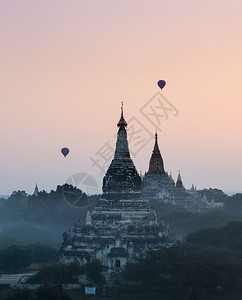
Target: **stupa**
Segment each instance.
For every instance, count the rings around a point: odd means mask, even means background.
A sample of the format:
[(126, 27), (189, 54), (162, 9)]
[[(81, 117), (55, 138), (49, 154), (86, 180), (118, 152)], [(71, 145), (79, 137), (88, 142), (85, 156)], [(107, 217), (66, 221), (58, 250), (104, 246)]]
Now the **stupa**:
[(128, 262), (134, 261), (135, 257), (144, 257), (148, 250), (155, 250), (161, 247), (166, 247), (172, 245), (173, 241), (168, 229), (164, 225), (164, 223), (157, 220), (155, 210), (151, 208), (147, 200), (142, 197), (141, 190), (141, 179), (130, 156), (127, 138), (127, 124), (124, 118), (123, 111), (123, 103), (122, 103), (120, 120), (117, 125), (118, 130), (115, 154), (113, 159), (103, 179), (103, 194), (92, 211), (88, 210), (86, 216), (85, 224), (83, 226), (79, 220), (75, 225), (73, 230), (74, 234), (70, 232), (63, 235), (64, 240), (60, 253), (60, 260), (66, 262), (77, 260), (84, 263), (97, 259), (111, 272), (117, 272)]

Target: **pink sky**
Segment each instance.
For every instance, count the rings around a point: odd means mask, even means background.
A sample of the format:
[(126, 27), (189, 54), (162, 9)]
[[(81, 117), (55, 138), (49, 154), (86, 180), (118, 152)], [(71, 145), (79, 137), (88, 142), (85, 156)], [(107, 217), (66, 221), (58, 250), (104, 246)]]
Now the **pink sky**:
[[(93, 167), (90, 158), (108, 141), (115, 148), (116, 125), (120, 114), (120, 102), (124, 101), (125, 117), (127, 121), (133, 117), (139, 120), (150, 133), (155, 134), (155, 128), (140, 112), (141, 107), (146, 104), (159, 89), (155, 83), (160, 79), (166, 80), (167, 84), (162, 93), (179, 111), (178, 115), (162, 121), (159, 142), (166, 170), (176, 176), (180, 169), (185, 187), (196, 184), (198, 188), (216, 187), (225, 190), (242, 190), (241, 174), (242, 168), (242, 141), (241, 137), (242, 121), (242, 93), (241, 89), (242, 59), (242, 1), (168, 1), (107, 1), (47, 0), (35, 1), (30, 0), (14, 1), (1, 0), (0, 5), (0, 79), (1, 123), (0, 194), (10, 194), (13, 190), (20, 189), (32, 193), (37, 181), (40, 189), (55, 189), (57, 184), (63, 184), (73, 173), (84, 172), (93, 176), (101, 187), (102, 178), (97, 167)], [(147, 169), (153, 146), (152, 140), (133, 157), (136, 168), (144, 173)], [(66, 159), (60, 155), (61, 147), (70, 147), (70, 153)]]

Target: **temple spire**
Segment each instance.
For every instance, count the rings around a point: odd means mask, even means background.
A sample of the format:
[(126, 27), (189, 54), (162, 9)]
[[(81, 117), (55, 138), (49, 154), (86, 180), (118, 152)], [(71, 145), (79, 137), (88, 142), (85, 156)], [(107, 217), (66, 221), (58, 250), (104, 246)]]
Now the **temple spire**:
[(39, 191), (38, 187), (37, 182), (34, 190), (34, 194), (33, 194), (36, 198), (38, 196), (39, 192)]
[(119, 121), (117, 125), (120, 129), (123, 128), (127, 127), (127, 124), (124, 118), (123, 113), (123, 100), (121, 103), (121, 116)]
[(178, 188), (182, 188), (183, 186), (182, 180), (181, 177), (180, 170), (177, 178), (176, 187)]
[(149, 167), (149, 171), (147, 172), (156, 173), (163, 173), (165, 172), (164, 167), (164, 165), (162, 157), (159, 149), (158, 142), (158, 135), (156, 131), (155, 136), (155, 142), (153, 152), (150, 160)]
[(119, 121), (116, 125), (119, 127), (117, 136), (116, 147), (113, 159), (104, 177), (103, 182), (103, 192), (105, 193), (105, 197), (108, 197), (107, 194), (111, 194), (112, 198), (114, 193), (126, 193), (130, 194), (135, 193), (140, 193), (141, 185), (141, 179), (135, 167), (131, 158), (128, 145), (127, 134), (126, 130), (127, 124), (124, 118), (123, 113), (123, 101), (121, 104), (121, 116)]

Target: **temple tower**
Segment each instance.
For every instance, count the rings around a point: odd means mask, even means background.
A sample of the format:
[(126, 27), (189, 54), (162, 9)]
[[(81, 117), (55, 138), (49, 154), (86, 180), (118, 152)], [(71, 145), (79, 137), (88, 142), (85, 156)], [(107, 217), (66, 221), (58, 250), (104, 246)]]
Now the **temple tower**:
[(38, 196), (39, 192), (38, 186), (37, 183), (36, 184), (33, 195), (36, 197)]
[(174, 198), (174, 190), (175, 184), (172, 176), (165, 172), (163, 159), (161, 155), (158, 143), (158, 136), (156, 131), (155, 136), (155, 141), (153, 151), (150, 159), (148, 172), (145, 175), (143, 179), (143, 187), (142, 192), (143, 196), (149, 199), (155, 198), (156, 199), (167, 199), (171, 202)]
[(151, 173), (165, 173), (163, 160), (160, 152), (157, 139), (158, 137), (157, 132), (155, 135), (155, 142), (153, 152), (150, 161), (149, 165), (149, 169), (148, 172)]
[(176, 188), (183, 188), (183, 185), (181, 177), (180, 170), (179, 172), (176, 183)]
[[(111, 272), (117, 272), (128, 262), (132, 261), (137, 257), (145, 256), (149, 249), (158, 249), (159, 247), (171, 245), (173, 241), (169, 233), (164, 230), (164, 226), (158, 222), (155, 212), (151, 208), (147, 200), (142, 197), (141, 190), (141, 179), (130, 156), (128, 145), (126, 128), (127, 124), (124, 118), (122, 103), (121, 112), (121, 116), (117, 125), (118, 130), (115, 154), (111, 163), (103, 179), (103, 195), (98, 201), (92, 212), (88, 211), (86, 216), (86, 220), (84, 226), (77, 222), (74, 227), (74, 235), (71, 240), (64, 240), (60, 253), (62, 261), (69, 261), (77, 259), (82, 263), (95, 259), (99, 259), (108, 269)], [(158, 164), (160, 172), (164, 169), (162, 164)], [(155, 155), (157, 151), (157, 144)]]
[(121, 111), (121, 116), (119, 121), (117, 124), (118, 130), (116, 146), (114, 157), (103, 179), (103, 198), (111, 198), (120, 199), (124, 197), (124, 193), (129, 194), (129, 196), (133, 198), (137, 198), (141, 196), (140, 192), (141, 186), (141, 179), (136, 169), (130, 156), (128, 145), (126, 127), (127, 129), (127, 124), (124, 118), (123, 113), (123, 104), (122, 102)]

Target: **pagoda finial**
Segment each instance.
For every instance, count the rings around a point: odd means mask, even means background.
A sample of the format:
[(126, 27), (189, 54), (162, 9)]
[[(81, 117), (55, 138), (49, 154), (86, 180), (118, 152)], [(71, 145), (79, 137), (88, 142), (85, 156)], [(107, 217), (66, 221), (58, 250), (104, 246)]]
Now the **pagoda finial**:
[(127, 124), (123, 116), (123, 100), (121, 103), (121, 117), (117, 125), (118, 127), (122, 127), (120, 126), (124, 125), (122, 126), (127, 127)]
[(157, 128), (156, 130), (155, 137), (155, 142), (157, 143), (158, 136), (157, 132)]
[(155, 148), (158, 152), (159, 151), (158, 142), (158, 136), (157, 131), (156, 129), (155, 137), (155, 141), (154, 150)]

